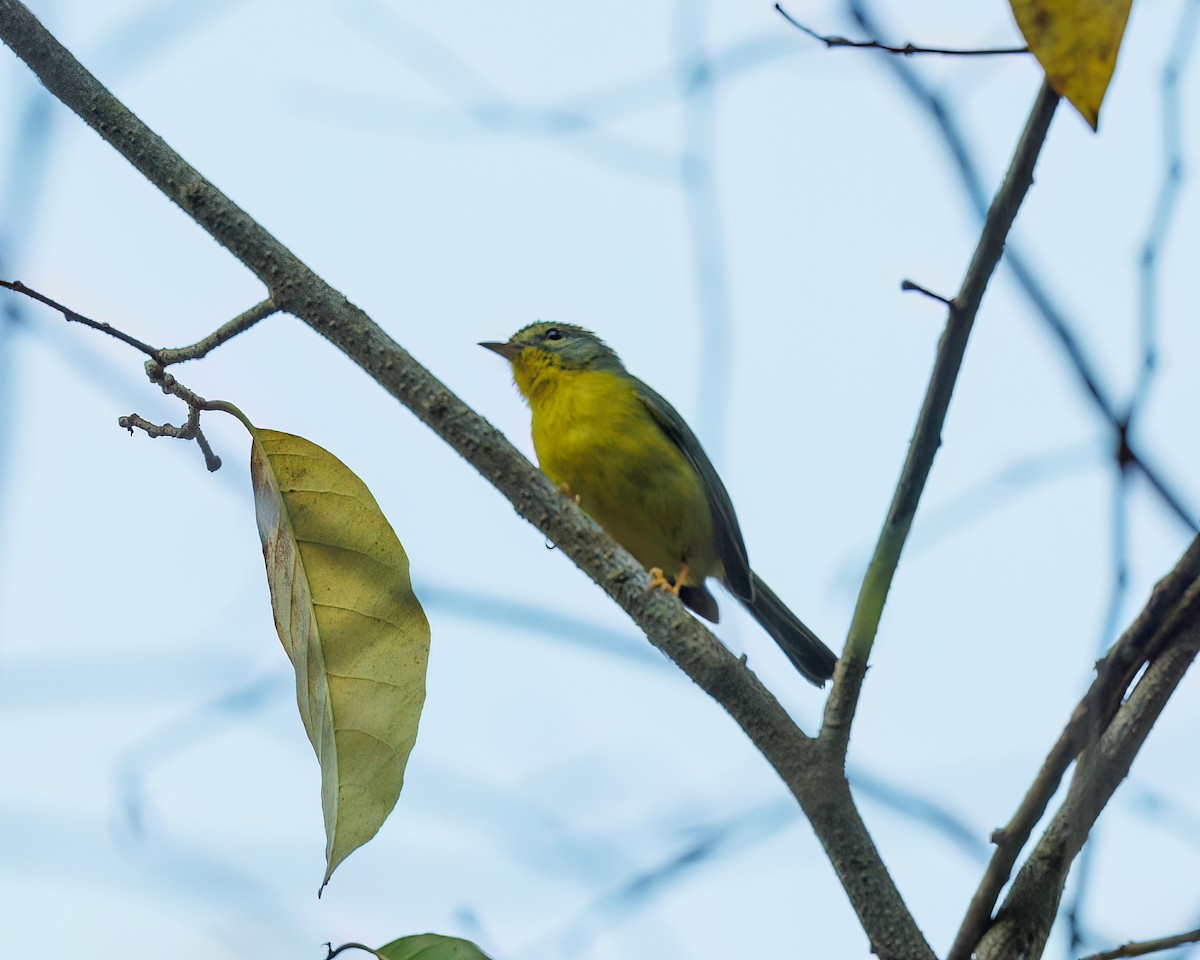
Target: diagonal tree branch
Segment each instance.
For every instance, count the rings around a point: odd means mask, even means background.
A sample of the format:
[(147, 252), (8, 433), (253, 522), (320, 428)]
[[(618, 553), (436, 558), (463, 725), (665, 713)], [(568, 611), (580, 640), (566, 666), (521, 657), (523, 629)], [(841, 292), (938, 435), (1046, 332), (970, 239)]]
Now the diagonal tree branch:
[(994, 906), (1037, 822), (1041, 819), (1074, 758), (1110, 724), (1126, 690), (1161, 638), (1165, 623), (1170, 623), (1191, 588), (1200, 580), (1200, 538), (1196, 538), (1172, 571), (1157, 584), (1146, 606), (1097, 667), (1097, 676), (1075, 710), (1010, 822), (993, 836), (997, 846), (948, 954), (948, 960), (968, 960), (991, 920)]
[(1087, 840), (1090, 830), (1128, 772), (1145, 739), (1200, 649), (1200, 580), (1195, 580), (1156, 635), (1154, 645), (1157, 650), (1142, 677), (1099, 739), (1080, 757), (1068, 795), (1016, 877), (995, 922), (982, 939), (975, 954), (981, 960), (991, 960), (1019, 956), (1036, 960), (1044, 949), (1072, 863)]
[(0, 0), (0, 35), (56, 97), (73, 110), (147, 178), (256, 275), (266, 285), (271, 305), (300, 319), (329, 340), (437, 433), (512, 502), (517, 511), (557, 544), (586, 573), (624, 608), (651, 640), (736, 720), (795, 796), (810, 819), (879, 957), (918, 960), (934, 956), (903, 902), (857, 812), (841, 769), (817, 762), (816, 744), (802, 733), (757, 678), (671, 596), (647, 589), (646, 572), (488, 424), (415, 360), (373, 322), (179, 156), (81, 66), (17, 0)]

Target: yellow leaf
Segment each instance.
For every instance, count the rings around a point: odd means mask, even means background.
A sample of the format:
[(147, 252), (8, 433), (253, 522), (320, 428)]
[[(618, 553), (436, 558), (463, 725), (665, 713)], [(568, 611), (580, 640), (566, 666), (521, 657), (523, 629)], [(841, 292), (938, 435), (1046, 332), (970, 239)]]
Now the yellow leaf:
[(1009, 0), (1015, 18), (1032, 52), (1042, 66), (1052, 88), (1072, 103), (1092, 127), (1096, 130), (1100, 107), (1112, 76), (1131, 5), (1131, 0)]
[(427, 619), (410, 586), (407, 555), (365, 484), (332, 454), (298, 436), (254, 428), (250, 463), (257, 517), (277, 631), (296, 672), (298, 708), (321, 767), (323, 808), (327, 839), (327, 867), (322, 888), (339, 862), (376, 834), (398, 799), (407, 760), (414, 743), (424, 699), (429, 636)]

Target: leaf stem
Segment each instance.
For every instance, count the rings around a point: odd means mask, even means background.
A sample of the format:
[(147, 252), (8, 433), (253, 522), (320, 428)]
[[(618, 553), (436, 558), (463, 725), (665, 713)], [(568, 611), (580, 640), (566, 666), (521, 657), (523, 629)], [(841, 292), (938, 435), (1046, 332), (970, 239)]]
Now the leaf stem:
[(245, 427), (252, 435), (256, 432), (256, 428), (246, 415), (237, 407), (233, 404), (229, 402), (221, 400), (209, 400), (200, 404), (199, 408), (206, 411), (217, 411), (224, 412), (240, 420)]

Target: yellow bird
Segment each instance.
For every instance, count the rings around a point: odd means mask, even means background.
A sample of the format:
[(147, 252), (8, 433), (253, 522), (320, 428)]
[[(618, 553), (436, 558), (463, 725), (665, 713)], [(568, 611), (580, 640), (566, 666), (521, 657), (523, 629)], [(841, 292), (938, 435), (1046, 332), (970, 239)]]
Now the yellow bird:
[(729, 495), (694, 434), (674, 408), (654, 390), (627, 372), (617, 355), (593, 333), (571, 324), (540, 322), (523, 328), (506, 341), (480, 344), (511, 361), (515, 383), (531, 409), (533, 442), (542, 471), (651, 572), (653, 585), (669, 588), (694, 612), (715, 623), (720, 618), (716, 601), (704, 582), (714, 576), (747, 608), (809, 681), (819, 686), (832, 676), (837, 657), (783, 603), (750, 568), (743, 539)]

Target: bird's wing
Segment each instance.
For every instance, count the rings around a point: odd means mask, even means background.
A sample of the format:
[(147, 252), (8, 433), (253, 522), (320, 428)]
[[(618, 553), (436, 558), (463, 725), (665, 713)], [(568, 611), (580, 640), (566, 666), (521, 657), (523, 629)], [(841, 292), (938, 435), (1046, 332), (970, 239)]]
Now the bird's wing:
[(668, 438), (681, 450), (700, 475), (712, 517), (717, 553), (724, 567), (724, 582), (736, 597), (748, 602), (753, 598), (754, 592), (747, 552), (731, 500), (725, 487), (699, 441), (678, 412), (660, 395), (642, 381), (633, 378), (639, 398)]

